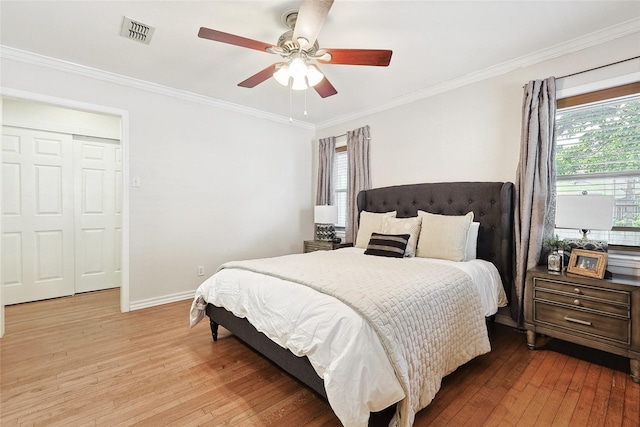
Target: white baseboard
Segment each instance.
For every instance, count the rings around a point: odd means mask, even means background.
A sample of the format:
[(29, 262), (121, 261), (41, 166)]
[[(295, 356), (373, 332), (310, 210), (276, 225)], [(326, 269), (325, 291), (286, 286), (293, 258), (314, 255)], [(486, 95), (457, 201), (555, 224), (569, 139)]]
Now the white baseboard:
[(182, 301), (192, 299), (194, 298), (195, 291), (187, 291), (179, 293), (158, 297), (152, 298), (136, 301), (131, 301), (129, 307), (130, 311), (153, 307), (174, 302)]

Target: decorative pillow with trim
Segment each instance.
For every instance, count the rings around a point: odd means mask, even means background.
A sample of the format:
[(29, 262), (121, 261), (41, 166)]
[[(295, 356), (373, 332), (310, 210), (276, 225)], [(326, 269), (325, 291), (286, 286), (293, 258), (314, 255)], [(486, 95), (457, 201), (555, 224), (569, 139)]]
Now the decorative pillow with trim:
[(354, 246), (359, 248), (366, 249), (373, 232), (382, 233), (382, 222), (385, 217), (395, 217), (397, 212), (395, 211), (384, 213), (374, 213), (365, 211), (361, 211), (360, 216), (360, 220), (355, 243)]
[(371, 255), (388, 257), (403, 258), (405, 255), (405, 251), (410, 238), (410, 234), (392, 235), (373, 232), (364, 254)]
[(464, 261), (466, 248), (470, 226), (474, 216), (473, 211), (461, 216), (438, 215), (418, 210), (418, 216), (423, 218), (416, 252), (416, 256), (420, 257), (444, 259), (454, 261)]
[(421, 217), (398, 218), (390, 217), (384, 217), (382, 224), (382, 234), (409, 234), (410, 236), (405, 253), (404, 257), (414, 257), (416, 252), (417, 243), (422, 221)]

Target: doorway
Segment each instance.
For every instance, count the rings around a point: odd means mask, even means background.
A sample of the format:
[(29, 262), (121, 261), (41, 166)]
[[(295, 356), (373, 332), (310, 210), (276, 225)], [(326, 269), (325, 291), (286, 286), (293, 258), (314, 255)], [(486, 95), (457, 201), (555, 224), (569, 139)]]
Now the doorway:
[[(126, 112), (71, 101), (47, 99), (42, 103), (43, 96), (15, 91), (17, 96), (3, 98), (3, 133), (9, 137), (3, 139), (2, 166), (3, 213), (1, 254), (2, 260), (2, 306), (17, 302), (8, 288), (18, 288), (15, 283), (29, 281), (33, 287), (25, 293), (35, 300), (105, 288), (121, 286), (121, 311), (129, 311), (128, 284), (128, 192), (124, 183), (128, 175), (125, 146), (127, 122)], [(16, 197), (16, 189), (24, 186), (24, 179), (28, 175), (33, 193), (26, 203)], [(18, 226), (32, 230), (32, 239), (23, 239), (16, 230)], [(30, 159), (14, 162), (16, 149), (29, 154)], [(24, 167), (32, 169), (30, 174), (23, 173)], [(17, 219), (16, 213), (24, 214), (25, 218)], [(21, 138), (29, 142), (23, 143), (17, 144)], [(62, 210), (72, 215), (61, 215)], [(4, 323), (0, 312), (0, 323)], [(9, 95), (5, 89), (2, 95)]]

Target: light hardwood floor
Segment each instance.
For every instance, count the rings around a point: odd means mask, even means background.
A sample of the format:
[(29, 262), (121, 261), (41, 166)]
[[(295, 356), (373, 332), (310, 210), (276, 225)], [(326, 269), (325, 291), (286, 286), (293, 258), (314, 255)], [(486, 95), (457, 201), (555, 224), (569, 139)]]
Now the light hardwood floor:
[[(230, 335), (212, 343), (206, 320), (193, 329), (188, 328), (189, 300), (127, 313), (119, 313), (118, 290), (109, 290), (40, 302), (6, 307), (6, 335), (1, 340), (0, 425), (5, 426), (55, 425), (110, 426), (142, 425), (313, 426), (340, 426), (326, 402)], [(415, 426), (545, 426), (549, 425), (594, 426), (640, 426), (640, 385), (633, 383), (624, 372), (553, 351), (527, 351), (525, 335), (497, 324), (492, 332), (493, 351), (470, 362), (447, 377), (434, 401), (417, 416)], [(619, 362), (604, 355), (602, 363)]]

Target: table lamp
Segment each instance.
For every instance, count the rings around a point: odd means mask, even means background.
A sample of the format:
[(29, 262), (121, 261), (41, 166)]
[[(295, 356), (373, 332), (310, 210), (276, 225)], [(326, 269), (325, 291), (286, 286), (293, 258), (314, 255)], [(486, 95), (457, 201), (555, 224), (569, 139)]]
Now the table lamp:
[(557, 196), (556, 203), (556, 217), (555, 224), (556, 228), (579, 229), (583, 234), (582, 240), (587, 241), (587, 235), (590, 230), (611, 230), (613, 224), (614, 200), (614, 196), (594, 195), (585, 195), (569, 195)]
[(316, 205), (314, 211), (314, 221), (316, 225), (316, 240), (327, 241), (331, 241), (336, 238), (334, 225), (337, 221), (338, 214), (338, 210), (337, 206), (323, 205)]

